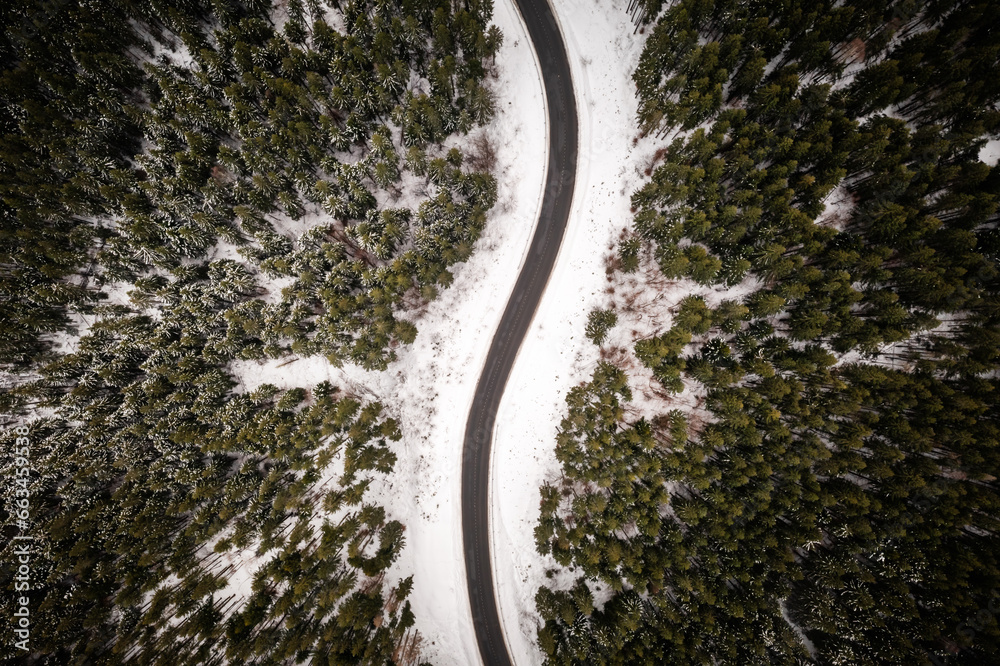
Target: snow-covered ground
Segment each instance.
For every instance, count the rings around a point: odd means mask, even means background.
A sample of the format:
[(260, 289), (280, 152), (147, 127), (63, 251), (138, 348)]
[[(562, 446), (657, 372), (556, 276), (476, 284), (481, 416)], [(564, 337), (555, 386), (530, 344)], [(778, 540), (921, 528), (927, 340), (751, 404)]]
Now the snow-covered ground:
[(991, 166), (996, 166), (1000, 160), (1000, 139), (990, 139), (983, 147), (980, 152), (979, 157), (980, 160)]
[(310, 387), (324, 379), (363, 398), (379, 400), (399, 423), (404, 438), (393, 447), (398, 457), (394, 473), (365, 497), (386, 507), (388, 515), (406, 524), (406, 546), (389, 576), (388, 584), (413, 573), (414, 585), (411, 601), (423, 639), (423, 658), (439, 666), (465, 666), (479, 662), (467, 593), (461, 534), (461, 461), (466, 418), (489, 345), (518, 273), (536, 223), (546, 164), (547, 141), (541, 83), (531, 45), (511, 1), (496, 4), (493, 18), (504, 34), (504, 43), (496, 59), (500, 77), (492, 84), (497, 96), (497, 118), (486, 129), (496, 145), (499, 200), (469, 262), (451, 267), (455, 279), (415, 322), (420, 332), (412, 345), (398, 349), (398, 360), (385, 372), (367, 372), (351, 365), (338, 370), (320, 358), (232, 364), (246, 391), (266, 382), (281, 387)]
[(637, 101), (630, 76), (638, 61), (644, 38), (635, 34), (623, 6), (588, 0), (551, 0), (566, 43), (576, 93), (580, 130), (580, 152), (574, 200), (568, 228), (553, 272), (535, 318), (519, 354), (498, 413), (491, 476), (494, 574), (510, 651), (516, 666), (540, 664), (543, 657), (534, 643), (538, 624), (533, 598), (540, 584), (554, 584), (544, 574), (555, 562), (536, 553), (533, 532), (539, 509), (539, 485), (557, 475), (554, 447), (556, 431), (565, 410), (565, 396), (571, 387), (589, 378), (599, 358), (597, 349), (584, 335), (587, 314), (595, 307), (606, 307), (610, 301), (604, 261), (623, 227), (630, 223), (629, 198), (640, 184), (655, 149), (649, 140), (635, 141)]

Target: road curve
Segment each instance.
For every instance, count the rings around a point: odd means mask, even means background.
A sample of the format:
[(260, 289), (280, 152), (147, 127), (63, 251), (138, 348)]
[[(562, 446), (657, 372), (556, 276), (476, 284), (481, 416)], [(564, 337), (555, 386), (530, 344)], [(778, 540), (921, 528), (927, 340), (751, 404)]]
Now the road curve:
[(549, 153), (545, 187), (537, 226), (525, 261), (494, 337), (474, 395), (465, 433), (462, 472), (462, 523), (467, 582), (475, 631), (480, 654), (485, 666), (510, 666), (512, 662), (506, 647), (495, 596), (490, 553), (489, 494), (490, 451), (496, 415), (514, 360), (538, 305), (554, 264), (566, 226), (574, 190), (578, 145), (578, 123), (569, 65), (563, 40), (551, 8), (546, 0), (514, 0), (524, 21), (541, 69), (548, 116)]

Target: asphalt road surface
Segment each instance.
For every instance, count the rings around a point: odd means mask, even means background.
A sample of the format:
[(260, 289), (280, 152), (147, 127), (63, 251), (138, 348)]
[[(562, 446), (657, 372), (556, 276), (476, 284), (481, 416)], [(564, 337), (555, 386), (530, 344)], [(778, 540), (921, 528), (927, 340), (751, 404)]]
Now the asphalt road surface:
[(569, 65), (564, 44), (551, 8), (546, 0), (515, 0), (540, 63), (548, 114), (549, 155), (545, 186), (538, 223), (524, 264), (493, 340), (473, 398), (465, 435), (462, 476), (462, 527), (467, 579), (475, 631), (480, 653), (485, 666), (510, 666), (512, 662), (505, 644), (495, 596), (490, 555), (489, 506), (489, 477), (492, 436), (497, 410), (515, 358), (535, 312), (554, 264), (566, 226), (574, 189), (577, 154), (577, 116)]

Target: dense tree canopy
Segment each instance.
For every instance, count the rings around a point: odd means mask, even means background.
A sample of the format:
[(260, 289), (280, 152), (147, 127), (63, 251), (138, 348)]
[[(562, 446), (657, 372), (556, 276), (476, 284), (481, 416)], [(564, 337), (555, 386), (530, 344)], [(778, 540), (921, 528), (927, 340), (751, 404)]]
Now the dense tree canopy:
[[(757, 3), (683, 0), (648, 4), (645, 17), (656, 20), (635, 73), (643, 132), (671, 139), (647, 183), (633, 195), (634, 233), (619, 247), (622, 270), (632, 270), (648, 255), (665, 277), (690, 284), (751, 287), (749, 297), (712, 308), (696, 295), (679, 302), (659, 335), (636, 342), (633, 352), (666, 391), (703, 394), (705, 414), (689, 423), (683, 410), (630, 421), (628, 374), (603, 363), (589, 383), (571, 392), (556, 448), (563, 477), (543, 489), (538, 547), (582, 575), (572, 589), (539, 591), (540, 643), (550, 664), (985, 664), (1000, 660), (1000, 516), (997, 379), (1000, 346), (997, 235), (1000, 169), (978, 158), (986, 141), (1000, 139), (998, 6), (989, 2)], [(600, 312), (591, 317), (588, 333), (598, 344), (606, 332)], [(607, 603), (593, 604), (595, 583), (612, 590)]]
[[(17, 370), (29, 366), (51, 348), (51, 333), (67, 330), (76, 312), (86, 312), (101, 298), (100, 285), (167, 270), (204, 255), (219, 242), (238, 247), (242, 256), (272, 275), (298, 278), (289, 296), (276, 306), (285, 322), (277, 337), (306, 349), (380, 368), (394, 355), (388, 345), (413, 337), (409, 326), (394, 316), (409, 289), (430, 297), (451, 279), (446, 267), (467, 257), (497, 194), (490, 174), (461, 170), (462, 154), (440, 151), (439, 141), (486, 121), (494, 111), (491, 93), (484, 86), (485, 62), (495, 54), (501, 39), (495, 27), (488, 30), (490, 3), (348, 3), (338, 10), (317, 1), (290, 0), (283, 11), (272, 12), (268, 3), (119, 3), (103, 2), (6, 3), (3, 9), (3, 103), (0, 107), (0, 191), (2, 195), (2, 297), (6, 313), (0, 363)], [(389, 210), (384, 202), (404, 193), (408, 175), (426, 178), (426, 198), (411, 209)], [(299, 219), (311, 211), (329, 216), (299, 248), (280, 222)], [(398, 150), (411, 149), (404, 164)]]
[(32, 474), (18, 482), (13, 429), (2, 436), (5, 537), (0, 585), (12, 595), (14, 542), (17, 488), (30, 495), (33, 545), (31, 651), (24, 663), (67, 664), (418, 664), (421, 647), (409, 602), (412, 578), (393, 583), (385, 576), (405, 542), (405, 527), (365, 495), (374, 478), (392, 473), (400, 427), (380, 406), (325, 383), (308, 388), (244, 387), (235, 365), (295, 354), (383, 369), (417, 333), (406, 309), (431, 299), (452, 280), (448, 267), (467, 258), (496, 199), (496, 183), (474, 154), (442, 143), (487, 122), (495, 109), (486, 76), (502, 39), (486, 1), (184, 0), (147, 3), (110, 0), (15, 0), (0, 7), (0, 357), (4, 423), (28, 423)]

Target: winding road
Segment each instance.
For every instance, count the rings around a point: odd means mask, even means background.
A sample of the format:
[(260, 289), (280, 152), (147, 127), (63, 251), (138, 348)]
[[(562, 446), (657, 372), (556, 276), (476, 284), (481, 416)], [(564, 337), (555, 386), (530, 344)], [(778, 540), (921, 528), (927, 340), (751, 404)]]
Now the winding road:
[(574, 190), (578, 147), (576, 107), (566, 51), (559, 28), (551, 8), (546, 0), (514, 0), (523, 19), (540, 64), (547, 110), (549, 144), (548, 167), (539, 218), (529, 251), (490, 347), (483, 371), (478, 382), (466, 426), (462, 470), (462, 530), (468, 589), (478, 647), (485, 666), (510, 666), (512, 662), (507, 650), (495, 596), (490, 552), (489, 493), (490, 453), (497, 410), (517, 353), (533, 317), (555, 262), (566, 226)]

